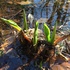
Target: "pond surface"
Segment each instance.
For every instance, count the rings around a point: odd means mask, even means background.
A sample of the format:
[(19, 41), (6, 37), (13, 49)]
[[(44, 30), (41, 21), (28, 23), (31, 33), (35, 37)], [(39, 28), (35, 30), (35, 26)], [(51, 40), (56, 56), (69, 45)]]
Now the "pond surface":
[[(48, 6), (46, 6), (44, 5), (48, 2), (44, 2), (46, 1), (44, 0), (42, 3), (41, 0), (34, 0), (34, 4), (35, 2), (37, 6), (35, 7), (34, 8), (34, 17), (37, 21), (38, 20), (41, 18), (43, 19), (39, 21), (41, 22), (39, 23), (43, 23), (48, 21), (46, 20), (49, 19), (51, 17), (52, 13), (54, 10), (53, 11), (54, 1), (50, 0), (52, 1), (49, 1)], [(63, 25), (61, 29), (63, 30), (61, 31), (68, 31), (70, 34), (70, 3), (67, 5), (69, 6), (67, 10), (64, 9), (66, 8), (64, 8), (66, 4), (64, 5), (62, 9), (63, 9), (63, 11), (61, 15), (62, 17), (60, 18), (60, 22), (62, 20), (64, 14), (63, 13), (63, 12), (67, 12), (64, 20), (63, 23), (59, 22), (58, 25), (61, 23), (61, 25)], [(53, 14), (53, 19), (51, 23), (51, 25), (55, 25), (54, 24), (57, 20), (58, 15), (56, 11), (54, 15)], [(39, 3), (41, 4), (38, 4)], [(50, 21), (51, 21), (51, 20), (50, 19)]]

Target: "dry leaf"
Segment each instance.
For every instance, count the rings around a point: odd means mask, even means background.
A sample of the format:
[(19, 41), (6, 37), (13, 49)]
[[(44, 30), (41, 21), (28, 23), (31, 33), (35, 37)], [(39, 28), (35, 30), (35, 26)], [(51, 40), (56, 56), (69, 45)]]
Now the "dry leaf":
[(70, 34), (66, 35), (64, 35), (64, 36), (59, 38), (54, 41), (54, 45), (58, 45), (56, 44), (68, 37), (70, 37)]
[(29, 1), (20, 1), (22, 2), (18, 2), (18, 4), (23, 5), (27, 5), (33, 3)]

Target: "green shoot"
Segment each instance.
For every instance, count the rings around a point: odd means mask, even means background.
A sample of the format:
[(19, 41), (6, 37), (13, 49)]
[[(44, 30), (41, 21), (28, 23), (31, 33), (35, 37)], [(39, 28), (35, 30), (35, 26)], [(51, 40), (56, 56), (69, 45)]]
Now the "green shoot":
[(27, 24), (26, 15), (25, 10), (23, 10), (23, 16), (24, 26), (24, 30), (27, 30), (28, 28)]
[(13, 22), (15, 21), (4, 19), (6, 18), (2, 18), (0, 19), (9, 25), (15, 28), (16, 30), (21, 31), (22, 30), (21, 27), (18, 26), (17, 23)]
[(46, 23), (44, 23), (44, 27), (42, 28), (44, 28), (44, 32), (46, 39), (47, 42), (50, 42), (51, 41), (50, 36), (50, 30), (48, 26), (47, 27)]
[[(46, 23), (44, 23), (44, 33), (46, 37), (46, 41), (52, 44), (53, 45), (55, 37), (56, 31), (56, 29), (57, 23), (55, 23), (54, 29), (52, 33), (52, 35), (50, 35), (50, 30), (48, 26), (47, 27)], [(50, 38), (50, 36), (51, 36), (51, 37)]]
[(51, 44), (55, 43), (54, 42), (56, 31), (57, 22), (56, 21), (54, 28), (51, 38)]
[(37, 39), (38, 35), (38, 28), (39, 24), (40, 23), (36, 22), (35, 27), (34, 35), (33, 42), (33, 46), (36, 46), (37, 45), (38, 37)]

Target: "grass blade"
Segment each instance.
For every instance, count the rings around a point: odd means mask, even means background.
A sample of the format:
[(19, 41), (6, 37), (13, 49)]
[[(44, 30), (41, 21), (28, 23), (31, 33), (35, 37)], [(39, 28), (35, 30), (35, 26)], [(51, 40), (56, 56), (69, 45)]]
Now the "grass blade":
[(44, 32), (46, 39), (47, 42), (50, 42), (50, 30), (48, 26), (47, 27), (46, 23), (44, 23), (44, 27), (42, 28), (44, 28)]
[(2, 18), (0, 19), (9, 25), (13, 27), (19, 31), (23, 30), (21, 28), (21, 27), (18, 26), (17, 23), (13, 22), (15, 21), (4, 19), (6, 18)]
[(38, 35), (38, 28), (39, 24), (40, 23), (36, 22), (35, 27), (34, 35), (33, 42), (33, 46), (36, 46), (38, 38), (37, 39)]
[(23, 10), (23, 15), (24, 27), (23, 29), (26, 30), (28, 29), (27, 23), (26, 16), (25, 10)]
[(53, 32), (52, 33), (51, 40), (51, 44), (55, 43), (54, 42), (56, 31), (57, 22), (56, 21)]

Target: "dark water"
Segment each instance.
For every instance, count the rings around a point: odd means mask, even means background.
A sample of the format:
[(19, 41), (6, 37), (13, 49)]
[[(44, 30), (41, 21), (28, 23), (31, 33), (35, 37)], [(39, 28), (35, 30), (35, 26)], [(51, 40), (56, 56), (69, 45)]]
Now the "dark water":
[[(34, 18), (37, 19), (37, 20), (41, 18), (44, 18), (45, 19), (46, 18), (46, 19), (49, 19), (52, 14), (52, 13), (54, 10), (53, 10), (54, 1), (52, 0), (49, 1), (48, 7), (44, 6), (46, 2), (45, 2), (45, 0), (44, 0), (44, 2), (40, 3), (41, 2), (41, 0), (34, 0), (34, 3), (36, 3), (37, 7), (34, 8)], [(61, 29), (62, 29), (62, 31), (68, 31), (70, 33), (70, 3), (69, 3), (69, 7), (66, 12), (67, 12), (64, 22), (61, 25), (63, 25)], [(57, 15), (57, 12), (54, 14), (54, 16), (53, 16), (52, 25), (54, 25), (55, 21), (57, 20), (57, 16), (59, 16)], [(65, 12), (65, 9), (63, 8), (63, 12)], [(60, 15), (63, 16), (64, 14)], [(39, 2), (40, 4), (38, 4)], [(44, 22), (46, 22), (45, 20)], [(66, 4), (66, 3), (65, 4)], [(44, 6), (44, 7), (43, 7)]]

